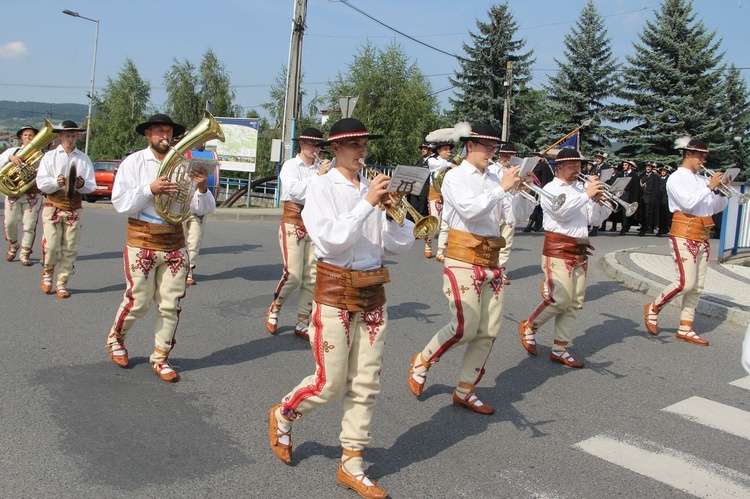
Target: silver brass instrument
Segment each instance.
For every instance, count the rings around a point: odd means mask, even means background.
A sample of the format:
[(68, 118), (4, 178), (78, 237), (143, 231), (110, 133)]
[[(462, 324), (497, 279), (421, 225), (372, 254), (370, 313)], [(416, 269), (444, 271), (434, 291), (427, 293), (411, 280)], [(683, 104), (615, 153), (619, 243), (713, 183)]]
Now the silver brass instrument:
[[(527, 192), (521, 189), (516, 188), (510, 192), (514, 193), (517, 192), (517, 193), (534, 203), (538, 205), (542, 197), (546, 198), (551, 203), (553, 211), (557, 211), (564, 203), (566, 199), (566, 195), (563, 193), (557, 196), (546, 191), (541, 187), (533, 183), (528, 183), (522, 180), (518, 183), (522, 185), (532, 192)], [(507, 171), (508, 168), (496, 163), (502, 171)]]
[[(618, 211), (621, 207), (625, 212), (626, 216), (630, 217), (638, 210), (638, 202), (628, 203), (621, 199), (622, 192), (613, 192), (609, 184), (601, 183), (606, 188), (600, 195), (600, 203), (605, 205), (611, 209), (614, 212)], [(578, 179), (583, 182), (586, 183), (592, 182), (590, 176), (579, 172)]]
[[(728, 198), (730, 198), (734, 196), (738, 196), (738, 203), (743, 204), (747, 203), (750, 199), (750, 192), (743, 194), (739, 192), (734, 190), (731, 186), (724, 183), (722, 178), (722, 181), (717, 185), (716, 189), (720, 194)], [(716, 173), (715, 171), (707, 168), (702, 164), (700, 166), (705, 176), (709, 179), (713, 178)]]
[[(422, 216), (403, 196), (399, 197), (389, 192), (389, 196), (393, 204), (389, 205), (379, 204), (379, 208), (387, 212), (390, 216), (399, 226), (403, 226), (408, 211), (415, 223), (413, 234), (416, 239), (423, 239), (432, 236), (439, 228), (440, 223), (437, 217), (430, 215), (426, 216)], [(363, 159), (359, 161), (363, 164), (363, 175), (369, 180), (374, 179), (377, 175), (381, 173), (378, 169), (364, 165)]]
[(179, 189), (177, 193), (169, 194), (160, 194), (154, 198), (155, 211), (168, 223), (174, 225), (180, 224), (190, 217), (190, 205), (196, 186), (192, 179), (192, 172), (190, 166), (190, 161), (185, 155), (189, 150), (198, 145), (213, 139), (217, 139), (224, 143), (225, 138), (222, 130), (216, 119), (206, 110), (204, 118), (174, 146), (169, 145), (166, 140), (162, 141), (168, 145), (170, 149), (164, 158), (160, 166), (157, 177), (166, 176), (169, 181), (177, 184)]
[(18, 197), (36, 184), (36, 180), (38, 165), (45, 152), (46, 147), (59, 135), (53, 131), (53, 125), (45, 118), (43, 127), (28, 144), (17, 151), (15, 155), (21, 159), (22, 163), (19, 167), (10, 161), (0, 168), (0, 192), (8, 196), (14, 197)]

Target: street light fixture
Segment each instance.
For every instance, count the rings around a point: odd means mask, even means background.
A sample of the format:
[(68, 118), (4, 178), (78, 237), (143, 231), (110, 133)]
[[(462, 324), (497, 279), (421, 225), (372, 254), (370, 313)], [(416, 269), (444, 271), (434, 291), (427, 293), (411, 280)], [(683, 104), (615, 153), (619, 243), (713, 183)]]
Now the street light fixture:
[(76, 12), (67, 9), (62, 11), (64, 14), (93, 22), (96, 24), (95, 38), (93, 60), (91, 80), (90, 90), (88, 95), (89, 99), (88, 113), (86, 129), (85, 149), (84, 152), (88, 154), (89, 141), (90, 137), (91, 121), (93, 96), (96, 64), (98, 43), (99, 21), (98, 19), (93, 19), (83, 16)]

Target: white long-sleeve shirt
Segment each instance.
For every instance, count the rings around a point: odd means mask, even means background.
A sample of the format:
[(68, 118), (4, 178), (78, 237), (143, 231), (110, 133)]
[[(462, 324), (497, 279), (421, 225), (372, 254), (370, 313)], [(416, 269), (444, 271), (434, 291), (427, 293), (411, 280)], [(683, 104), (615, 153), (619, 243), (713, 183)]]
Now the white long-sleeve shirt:
[(429, 177), (431, 185), (436, 175), (436, 173), (442, 170), (451, 168), (451, 163), (446, 160), (441, 158), (438, 156), (432, 156), (427, 159), (427, 165), (430, 172), (430, 176)]
[(23, 147), (10, 147), (3, 151), (0, 155), (0, 167), (4, 166), (8, 161), (9, 163), (9, 157), (12, 155), (16, 155), (16, 153)]
[(307, 195), (308, 201), (302, 211), (302, 217), (308, 233), (315, 244), (315, 258), (337, 266), (358, 270), (372, 270), (382, 266), (381, 261), (383, 256), (407, 253), (415, 240), (413, 233), (413, 222), (406, 220), (401, 228), (395, 221), (386, 221), (386, 213), (364, 199), (369, 191), (369, 181), (361, 175), (359, 189), (334, 168), (325, 175), (318, 177), (308, 184)]
[[(156, 158), (150, 148), (145, 148), (130, 155), (123, 160), (118, 169), (114, 182), (112, 196), (112, 203), (118, 212), (126, 214), (132, 218), (151, 223), (164, 224), (164, 220), (157, 214), (154, 205), (154, 195), (151, 191), (150, 184), (157, 179), (161, 161)], [(190, 212), (196, 215), (202, 216), (214, 213), (216, 208), (215, 198), (209, 189), (205, 194), (196, 190), (190, 204)]]
[(724, 210), (728, 204), (728, 198), (714, 194), (709, 187), (709, 179), (702, 175), (694, 174), (688, 167), (680, 167), (667, 179), (667, 189), (670, 212), (680, 212), (697, 216), (711, 216)]
[(58, 185), (57, 179), (60, 174), (67, 178), (71, 164), (75, 164), (77, 172), (77, 177), (82, 177), (84, 180), (84, 186), (76, 189), (79, 193), (84, 194), (92, 192), (96, 189), (96, 185), (93, 165), (89, 157), (82, 151), (75, 149), (68, 155), (61, 145), (55, 149), (45, 153), (40, 162), (36, 179), (37, 187), (43, 192), (47, 194), (51, 194), (65, 188)]
[(506, 197), (510, 200), (510, 194), (506, 193), (500, 185), (500, 180), (498, 176), (487, 168), (482, 172), (468, 161), (464, 160), (461, 164), (446, 173), (441, 190), (444, 202), (442, 216), (450, 228), (486, 237), (500, 237), (500, 224), (503, 220), (502, 200)]
[(542, 197), (540, 203), (544, 212), (543, 223), (544, 230), (576, 238), (583, 238), (588, 237), (588, 225), (597, 226), (611, 214), (611, 209), (591, 200), (585, 191), (584, 183), (577, 181), (569, 184), (556, 177), (545, 186), (544, 190), (556, 196), (565, 193), (566, 199), (562, 206), (556, 211), (552, 210), (552, 203), (546, 197)]
[(305, 204), (307, 188), (310, 182), (318, 176), (318, 172), (320, 168), (320, 163), (316, 161), (310, 166), (306, 165), (300, 155), (298, 155), (284, 162), (279, 175), (279, 179), (281, 183), (281, 187), (280, 202), (291, 201), (300, 204)]

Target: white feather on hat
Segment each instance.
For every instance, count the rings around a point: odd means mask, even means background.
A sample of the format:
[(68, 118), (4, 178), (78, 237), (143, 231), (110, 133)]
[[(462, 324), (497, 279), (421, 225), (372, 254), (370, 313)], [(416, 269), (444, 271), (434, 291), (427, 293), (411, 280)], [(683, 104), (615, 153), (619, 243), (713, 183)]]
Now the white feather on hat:
[(461, 137), (469, 137), (472, 132), (472, 128), (470, 123), (466, 122), (460, 122), (455, 125), (452, 140), (456, 142), (460, 141)]
[(686, 136), (685, 137), (681, 137), (675, 140), (674, 144), (674, 148), (679, 150), (680, 149), (685, 149), (688, 145), (692, 137)]
[(435, 130), (431, 132), (425, 137), (425, 141), (430, 142), (441, 142), (448, 141), (452, 140), (454, 130), (453, 126), (448, 128), (443, 128)]

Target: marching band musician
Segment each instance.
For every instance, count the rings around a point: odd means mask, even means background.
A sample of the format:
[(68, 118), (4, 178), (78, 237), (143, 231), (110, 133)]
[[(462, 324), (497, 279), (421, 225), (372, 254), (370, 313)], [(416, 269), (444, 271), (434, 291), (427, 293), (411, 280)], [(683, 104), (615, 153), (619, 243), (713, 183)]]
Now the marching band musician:
[(384, 283), (389, 281), (387, 269), (381, 265), (385, 255), (406, 253), (414, 243), (413, 222), (406, 220), (402, 228), (377, 207), (387, 194), (388, 177), (380, 174), (369, 181), (360, 174), (370, 139), (383, 137), (371, 134), (360, 120), (346, 117), (332, 125), (328, 140), (320, 145), (330, 145), (335, 155), (335, 166), (327, 174), (308, 184), (307, 201), (301, 216), (315, 245), (317, 273), (310, 327), (311, 343), (316, 365), (315, 373), (304, 379), (268, 412), (270, 445), (275, 455), (286, 464), (292, 461), (292, 423), (321, 405), (343, 397), (343, 415), (340, 439), (343, 450), (336, 477), (338, 483), (368, 498), (384, 498), (388, 494), (364, 473), (362, 451), (371, 440), (370, 427), (376, 397), (380, 391), (380, 374), (388, 324)]
[[(30, 256), (35, 238), (37, 222), (42, 200), (39, 189), (34, 185), (18, 196), (6, 196), (4, 208), (4, 218), (5, 238), (9, 245), (6, 254), (7, 261), (12, 261), (19, 252), (18, 229), (18, 224), (21, 223), (23, 232), (20, 247), (19, 261), (25, 266), (32, 266)], [(30, 125), (24, 125), (17, 131), (16, 136), (21, 140), (21, 146), (8, 148), (0, 156), (0, 166), (4, 165), (9, 161), (19, 167), (23, 164), (21, 158), (17, 155), (20, 150), (34, 139), (39, 130)]]
[[(174, 340), (180, 312), (180, 301), (185, 294), (187, 273), (190, 263), (182, 224), (167, 224), (154, 207), (154, 197), (161, 194), (178, 194), (179, 186), (165, 175), (158, 176), (162, 161), (170, 150), (173, 135), (183, 135), (185, 127), (176, 123), (167, 115), (155, 114), (135, 128), (136, 132), (148, 138), (148, 147), (127, 156), (121, 163), (113, 185), (112, 203), (118, 212), (128, 215), (126, 244), (123, 254), (126, 283), (126, 291), (106, 340), (111, 360), (120, 367), (125, 368), (129, 365), (128, 353), (123, 343), (135, 320), (147, 314), (153, 299), (158, 308), (155, 330), (155, 346), (149, 360), (155, 373), (165, 382), (177, 382), (178, 374), (168, 363), (168, 357), (175, 344)], [(207, 185), (208, 174), (201, 168), (192, 172), (192, 181), (196, 183), (196, 190), (190, 202), (191, 213), (201, 216), (213, 213), (217, 204)]]
[(592, 179), (586, 186), (577, 180), (584, 160), (577, 150), (570, 148), (560, 150), (555, 160), (557, 167), (555, 179), (543, 189), (555, 195), (566, 194), (565, 204), (555, 211), (547, 198), (540, 199), (544, 214), (545, 239), (541, 266), (545, 276), (543, 287), (543, 301), (526, 320), (518, 324), (522, 345), (530, 355), (537, 355), (536, 333), (539, 327), (555, 317), (555, 332), (554, 345), (550, 354), (550, 360), (575, 368), (584, 368), (584, 363), (573, 358), (567, 350), (571, 340), (575, 318), (583, 303), (589, 251), (595, 249), (588, 243), (588, 225), (598, 226), (611, 212), (611, 208), (596, 202), (605, 188), (603, 183)]
[(671, 253), (676, 265), (678, 274), (674, 282), (665, 288), (654, 302), (648, 303), (644, 308), (644, 320), (646, 328), (651, 335), (658, 335), (658, 314), (665, 305), (679, 295), (683, 296), (681, 305), (680, 324), (675, 338), (698, 345), (706, 346), (710, 343), (696, 334), (692, 327), (696, 308), (703, 289), (710, 253), (710, 239), (715, 225), (711, 216), (722, 211), (728, 206), (728, 199), (714, 192), (721, 183), (723, 173), (716, 173), (709, 179), (699, 173), (709, 152), (708, 146), (701, 140), (684, 137), (676, 141), (675, 148), (682, 151), (682, 165), (671, 174), (666, 182), (669, 208), (673, 215), (669, 236)]
[[(60, 135), (61, 144), (53, 150), (47, 152), (41, 159), (36, 180), (37, 186), (46, 196), (46, 202), (42, 211), (43, 236), (42, 245), (42, 259), (43, 271), (41, 283), (41, 289), (46, 295), (52, 291), (52, 282), (55, 266), (59, 263), (55, 292), (59, 298), (67, 298), (71, 295), (67, 287), (70, 276), (75, 273), (75, 261), (79, 251), (82, 223), (79, 211), (82, 207), (82, 195), (94, 191), (96, 186), (93, 164), (87, 155), (75, 147), (79, 133), (85, 130), (69, 119), (52, 130)], [(72, 194), (68, 194), (68, 177), (73, 165), (76, 169), (75, 190)]]
[(319, 161), (318, 156), (321, 150), (318, 143), (323, 141), (322, 131), (309, 126), (296, 139), (300, 149), (298, 154), (284, 163), (279, 174), (281, 189), (280, 199), (283, 203), (283, 213), (279, 231), (279, 241), (283, 262), (283, 273), (274, 293), (272, 303), (266, 313), (265, 326), (269, 333), (274, 334), (278, 326), (278, 318), (281, 308), (293, 291), (299, 287), (300, 293), (297, 307), (298, 315), (294, 334), (308, 340), (309, 316), (311, 312), (316, 271), (314, 245), (306, 229), (300, 213), (305, 206), (307, 189), (312, 180), (327, 172), (330, 160)]
[[(438, 192), (434, 186), (435, 177), (440, 171), (449, 169), (453, 166), (449, 161), (451, 154), (451, 143), (448, 141), (438, 141), (431, 144), (431, 149), (435, 152), (427, 159), (427, 164), (430, 171), (430, 185), (428, 199), (429, 214), (436, 217), (440, 220), (441, 229), (440, 234), (442, 234), (443, 220), (442, 222), (443, 199), (442, 195)], [(438, 235), (438, 246), (436, 256), (437, 261), (444, 262), (444, 240)], [(428, 258), (432, 258), (432, 236), (425, 237), (425, 244), (424, 255)]]
[(503, 270), (498, 266), (499, 252), (505, 243), (500, 233), (500, 224), (503, 219), (502, 201), (517, 184), (520, 167), (512, 167), (505, 171), (501, 180), (487, 168), (501, 141), (499, 134), (493, 126), (485, 124), (462, 124), (456, 127), (456, 138), (465, 144), (467, 154), (463, 162), (445, 175), (442, 187), (444, 199), (444, 217), (450, 228), (446, 247), (443, 291), (448, 299), (452, 317), (451, 322), (441, 328), (422, 350), (413, 355), (407, 380), (411, 392), (418, 397), (423, 393), (428, 369), (448, 351), (456, 346), (467, 344), (457, 386), (452, 397), (452, 402), (480, 414), (494, 414), (494, 409), (480, 400), (474, 393), (474, 388), (484, 375), (484, 367), (500, 329), (504, 302)]

